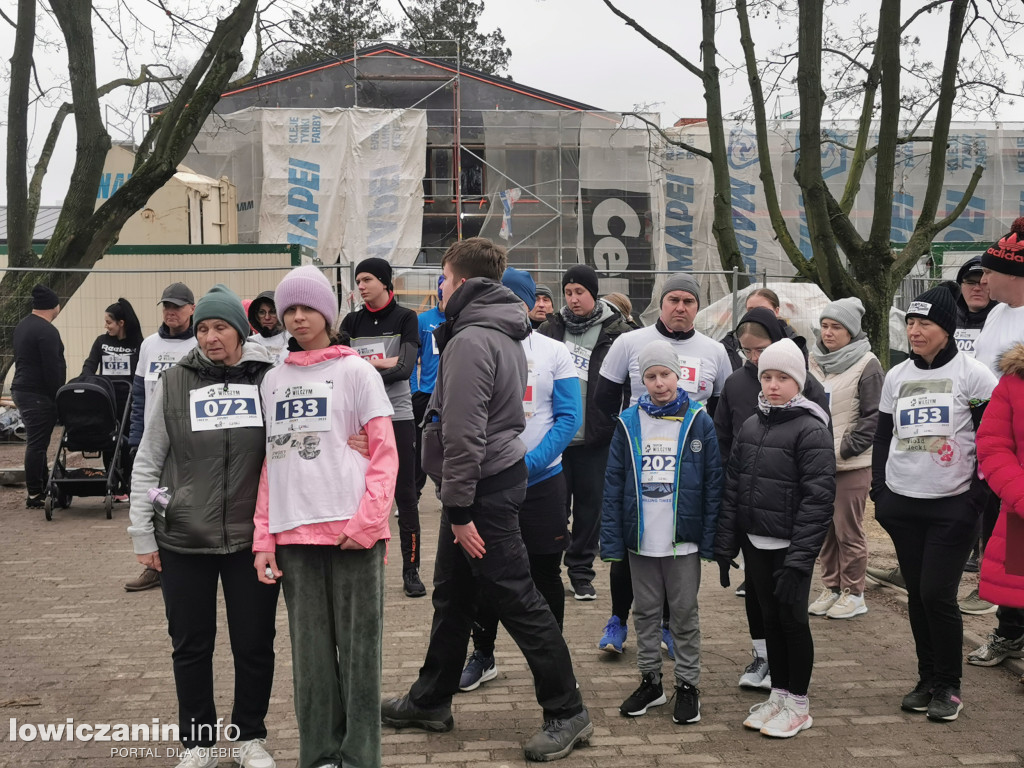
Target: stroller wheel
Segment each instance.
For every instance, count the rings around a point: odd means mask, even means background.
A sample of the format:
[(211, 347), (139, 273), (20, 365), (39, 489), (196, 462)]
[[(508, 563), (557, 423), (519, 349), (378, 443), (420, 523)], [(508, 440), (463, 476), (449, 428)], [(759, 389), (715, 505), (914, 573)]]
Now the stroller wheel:
[(104, 510), (106, 514), (106, 519), (112, 519), (113, 498), (111, 494), (108, 493), (105, 497), (104, 502)]
[(53, 507), (53, 497), (48, 494), (45, 499), (44, 504), (44, 509), (45, 519), (48, 521), (52, 521), (53, 517), (52, 515)]

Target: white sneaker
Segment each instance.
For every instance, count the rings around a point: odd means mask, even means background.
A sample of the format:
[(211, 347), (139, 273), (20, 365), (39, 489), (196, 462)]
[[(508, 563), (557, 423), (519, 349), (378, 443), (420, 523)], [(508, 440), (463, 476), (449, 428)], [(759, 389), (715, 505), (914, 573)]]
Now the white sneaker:
[(813, 721), (809, 713), (799, 713), (791, 701), (787, 699), (780, 710), (770, 719), (765, 721), (760, 731), (764, 735), (779, 738), (789, 738), (797, 735), (800, 731), (811, 728)]
[(819, 596), (809, 605), (808, 612), (810, 615), (821, 616), (826, 614), (829, 610), (841, 597), (841, 593), (833, 590), (832, 588), (825, 586)]
[(848, 619), (865, 613), (868, 611), (863, 595), (855, 595), (851, 593), (849, 589), (844, 589), (841, 595), (827, 612), (826, 617), (832, 619)]
[(235, 762), (243, 768), (276, 768), (276, 763), (274, 759), (265, 749), (266, 739), (255, 739), (248, 741), (237, 742), (236, 749)]
[(184, 752), (182, 760), (177, 764), (176, 768), (216, 768), (219, 761), (218, 757), (212, 754), (209, 748), (196, 747)]
[(785, 708), (786, 699), (773, 689), (767, 701), (755, 705), (750, 708), (748, 717), (743, 723), (744, 727), (756, 730), (761, 730), (766, 722), (777, 715), (779, 711)]

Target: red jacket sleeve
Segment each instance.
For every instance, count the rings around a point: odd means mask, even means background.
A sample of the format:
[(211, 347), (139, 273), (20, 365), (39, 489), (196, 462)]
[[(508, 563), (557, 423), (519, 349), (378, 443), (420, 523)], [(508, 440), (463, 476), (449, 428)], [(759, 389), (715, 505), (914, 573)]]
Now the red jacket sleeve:
[[(1018, 514), (1024, 516), (1024, 470), (1018, 457), (1018, 442), (1014, 428), (1014, 399), (1021, 403), (1018, 408), (1024, 407), (1024, 381), (1014, 374), (1006, 374), (999, 382), (986, 409), (977, 434), (977, 449), (981, 473), (995, 493)], [(1024, 424), (1024, 414), (1019, 417)]]

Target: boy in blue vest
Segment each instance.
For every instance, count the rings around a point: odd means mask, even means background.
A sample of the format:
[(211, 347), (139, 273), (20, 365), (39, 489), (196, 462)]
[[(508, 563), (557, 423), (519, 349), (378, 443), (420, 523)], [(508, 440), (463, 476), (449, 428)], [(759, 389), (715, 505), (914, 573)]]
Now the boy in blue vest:
[(662, 684), (661, 626), (664, 601), (669, 600), (670, 630), (675, 650), (675, 703), (673, 721), (679, 724), (699, 722), (700, 636), (697, 601), (702, 559), (711, 560), (722, 488), (723, 475), (714, 424), (701, 402), (691, 401), (679, 384), (679, 355), (667, 341), (656, 340), (645, 346), (639, 356), (640, 371), (647, 393), (620, 415), (610, 448), (605, 480), (600, 543), (603, 560), (614, 562), (629, 557), (634, 595), (634, 619), (641, 684), (619, 708), (624, 716), (638, 716), (667, 701)]

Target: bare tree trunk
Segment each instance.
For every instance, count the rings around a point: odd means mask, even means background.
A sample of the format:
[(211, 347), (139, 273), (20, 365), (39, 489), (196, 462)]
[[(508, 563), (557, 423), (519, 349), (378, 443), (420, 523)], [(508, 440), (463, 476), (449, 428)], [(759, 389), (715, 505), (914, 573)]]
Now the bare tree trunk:
[(32, 243), (35, 218), (29, 215), (26, 161), (28, 153), (28, 114), (29, 94), (35, 35), (35, 21), (36, 5), (34, 0), (19, 0), (15, 42), (10, 61), (10, 89), (8, 101), (8, 117), (7, 162), (6, 175), (8, 195), (7, 218), (8, 263), (12, 266), (24, 266), (33, 262)]
[[(732, 213), (732, 183), (725, 137), (715, 38), (717, 15), (717, 0), (701, 0), (702, 14), (702, 45), (704, 97), (706, 104), (714, 187), (712, 230), (716, 241), (722, 268), (726, 270), (737, 268), (743, 273), (747, 271), (739, 246), (735, 231)], [(740, 288), (748, 286), (750, 281), (746, 274), (741, 274), (737, 281)], [(732, 276), (727, 279), (732, 284)]]
[(241, 47), (253, 21), (258, 0), (239, 0), (232, 12), (219, 23), (177, 95), (151, 127), (145, 142), (153, 148), (146, 160), (137, 166), (131, 178), (94, 212), (95, 198), (110, 138), (102, 128), (90, 26), (91, 3), (84, 0), (51, 0), (51, 5), (67, 42), (76, 126), (78, 130), (77, 154), (69, 192), (55, 231), (41, 259), (34, 260), (35, 265), (53, 270), (49, 272), (7, 272), (0, 282), (0, 379), (5, 375), (12, 362), (11, 339), (14, 326), (29, 309), (32, 286), (39, 281), (55, 290), (63, 303), (67, 303), (88, 276), (88, 272), (67, 272), (58, 270), (72, 268), (90, 269), (116, 241), (122, 226), (171, 178), (242, 60)]

